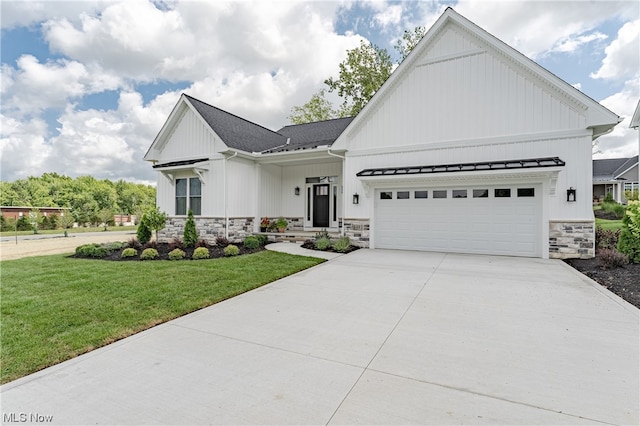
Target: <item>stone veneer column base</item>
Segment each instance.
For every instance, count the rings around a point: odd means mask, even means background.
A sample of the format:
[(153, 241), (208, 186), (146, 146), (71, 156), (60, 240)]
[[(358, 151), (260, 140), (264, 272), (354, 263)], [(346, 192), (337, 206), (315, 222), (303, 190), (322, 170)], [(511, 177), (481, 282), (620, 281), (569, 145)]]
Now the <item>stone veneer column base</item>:
[(363, 248), (369, 248), (369, 241), (370, 223), (369, 219), (355, 219), (345, 218), (343, 221), (344, 235), (349, 237), (353, 245)]
[(588, 220), (574, 220), (557, 221), (549, 220), (549, 257), (558, 259), (580, 258), (587, 259), (595, 257), (595, 222)]
[[(217, 217), (194, 217), (199, 238), (211, 243), (215, 242), (216, 237), (225, 235), (225, 219)], [(241, 242), (245, 237), (254, 233), (253, 223), (254, 217), (242, 217), (240, 218), (229, 218), (229, 222), (228, 239), (233, 242)], [(158, 233), (158, 239), (162, 242), (168, 242), (177, 237), (181, 239), (183, 238), (186, 217), (171, 217), (167, 219), (165, 228)]]

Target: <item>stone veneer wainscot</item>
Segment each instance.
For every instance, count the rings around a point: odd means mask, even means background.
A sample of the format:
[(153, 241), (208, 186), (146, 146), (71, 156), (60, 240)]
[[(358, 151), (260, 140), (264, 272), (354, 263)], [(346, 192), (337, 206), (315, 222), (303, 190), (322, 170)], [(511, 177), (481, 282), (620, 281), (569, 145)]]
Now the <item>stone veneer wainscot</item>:
[(595, 222), (587, 220), (549, 221), (549, 257), (557, 259), (581, 258), (584, 259), (593, 258), (595, 255)]
[[(225, 235), (224, 218), (214, 217), (194, 217), (199, 238), (211, 243), (215, 242), (216, 237)], [(243, 218), (228, 218), (229, 222), (228, 239), (233, 242), (241, 242), (245, 237), (254, 233), (254, 218)], [(158, 233), (159, 240), (166, 242), (171, 241), (174, 237), (183, 238), (186, 217), (171, 217), (167, 220), (165, 228)]]
[(351, 219), (345, 218), (343, 221), (344, 235), (349, 237), (353, 245), (363, 248), (369, 248), (370, 223), (368, 219)]

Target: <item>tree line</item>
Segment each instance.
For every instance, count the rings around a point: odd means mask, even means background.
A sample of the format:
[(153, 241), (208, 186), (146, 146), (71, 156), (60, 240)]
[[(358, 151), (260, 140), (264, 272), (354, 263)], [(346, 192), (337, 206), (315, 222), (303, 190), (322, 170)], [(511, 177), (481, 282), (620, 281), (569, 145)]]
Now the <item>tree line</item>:
[(99, 180), (91, 176), (82, 176), (73, 178), (55, 173), (46, 173), (39, 177), (30, 177), (12, 182), (0, 181), (0, 206), (54, 207), (63, 207), (70, 208), (73, 219), (78, 223), (90, 223), (95, 224), (106, 223), (105, 218), (113, 218), (113, 214), (140, 215), (144, 211), (155, 207), (156, 189), (152, 186), (127, 182), (122, 179), (114, 182), (107, 179)]

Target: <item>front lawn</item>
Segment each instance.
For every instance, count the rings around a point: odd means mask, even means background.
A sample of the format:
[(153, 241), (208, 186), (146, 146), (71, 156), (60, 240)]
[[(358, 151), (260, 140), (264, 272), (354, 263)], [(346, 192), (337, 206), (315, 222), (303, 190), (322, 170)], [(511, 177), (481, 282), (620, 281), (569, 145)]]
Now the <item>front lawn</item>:
[(595, 221), (597, 226), (599, 226), (606, 230), (615, 230), (622, 229), (622, 221), (621, 219), (617, 220), (612, 220), (602, 219), (596, 218)]
[[(66, 229), (69, 234), (77, 234), (93, 232), (127, 231), (133, 231), (137, 230), (137, 226), (109, 226), (106, 231), (103, 226), (99, 227), (82, 227)], [(19, 236), (34, 235), (33, 230), (23, 231), (16, 231), (10, 230), (0, 232), (0, 237), (15, 236), (16, 234)], [(56, 234), (63, 235), (65, 230), (64, 229), (47, 230), (38, 229), (38, 234)]]
[(160, 261), (136, 262), (108, 262), (101, 260), (74, 259), (63, 255), (43, 256), (1, 262), (2, 282), (0, 293), (2, 384), (8, 382), (128, 336), (158, 324), (232, 297), (320, 263), (324, 260), (269, 251), (262, 252), (238, 257), (184, 262)]

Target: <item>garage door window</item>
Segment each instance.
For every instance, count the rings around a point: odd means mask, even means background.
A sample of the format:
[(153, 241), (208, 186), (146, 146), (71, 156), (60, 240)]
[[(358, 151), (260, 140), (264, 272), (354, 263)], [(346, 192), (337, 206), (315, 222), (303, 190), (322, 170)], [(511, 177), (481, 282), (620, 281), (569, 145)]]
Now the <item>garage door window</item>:
[(453, 190), (452, 193), (453, 198), (467, 198), (467, 190)]
[(535, 196), (535, 192), (534, 188), (518, 188), (517, 191), (517, 196), (520, 197), (533, 197)]
[(436, 199), (442, 199), (447, 198), (447, 191), (445, 190), (434, 190), (433, 193), (433, 198)]
[(507, 188), (505, 189), (495, 189), (494, 194), (496, 198), (507, 198), (511, 197), (511, 189)]
[(399, 199), (409, 199), (409, 191), (398, 191), (396, 194), (396, 198)]
[(486, 189), (474, 189), (473, 192), (473, 198), (488, 198), (488, 193), (490, 192)]
[(380, 199), (383, 200), (388, 200), (392, 199), (392, 192), (388, 191), (390, 192), (381, 192), (380, 195)]
[(417, 199), (427, 199), (428, 197), (428, 191), (415, 191), (414, 194), (414, 198)]

